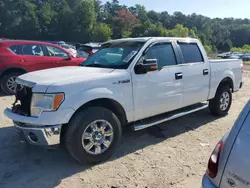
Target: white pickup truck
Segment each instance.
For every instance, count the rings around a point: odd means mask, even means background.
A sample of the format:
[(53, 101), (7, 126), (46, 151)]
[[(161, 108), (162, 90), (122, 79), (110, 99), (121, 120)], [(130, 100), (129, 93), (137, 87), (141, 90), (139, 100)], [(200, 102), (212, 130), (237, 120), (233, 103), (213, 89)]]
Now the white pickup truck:
[(19, 132), (22, 139), (33, 145), (52, 146), (64, 143), (70, 154), (78, 161), (82, 163), (96, 163), (108, 159), (121, 141), (123, 126), (130, 125), (136, 131), (203, 109), (209, 106), (212, 114), (222, 116), (226, 115), (231, 106), (232, 98), (232, 92), (238, 91), (242, 86), (242, 73), (243, 65), (241, 60), (208, 60), (206, 53), (201, 43), (197, 39), (183, 38), (154, 38), (136, 38), (114, 40), (103, 43), (101, 49), (77, 67), (63, 67), (28, 73), (17, 78), (17, 87), (16, 100), (12, 108), (5, 109), (5, 115), (14, 121), (14, 125)]

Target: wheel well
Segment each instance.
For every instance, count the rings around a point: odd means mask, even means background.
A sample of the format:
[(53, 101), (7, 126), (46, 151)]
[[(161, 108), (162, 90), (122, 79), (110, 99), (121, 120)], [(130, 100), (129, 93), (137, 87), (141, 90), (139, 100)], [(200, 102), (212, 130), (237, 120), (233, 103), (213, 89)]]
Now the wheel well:
[(120, 121), (123, 126), (127, 124), (127, 119), (125, 111), (121, 104), (116, 101), (112, 99), (104, 98), (100, 99), (96, 99), (89, 102), (81, 106), (76, 112), (77, 112), (81, 110), (85, 109), (89, 107), (97, 106), (106, 108), (110, 110), (118, 117)]
[(218, 91), (218, 88), (223, 87), (221, 86), (229, 85), (229, 86), (233, 93), (234, 87), (233, 82), (231, 78), (229, 77), (227, 77), (223, 79), (220, 83), (217, 89)]
[(6, 75), (10, 73), (15, 72), (24, 73), (22, 74), (29, 72), (24, 69), (16, 67), (17, 68), (10, 68), (5, 70), (0, 77), (1, 78)]
[[(127, 119), (125, 111), (121, 104), (114, 100), (106, 98), (102, 98), (100, 99), (96, 99), (86, 103), (79, 108), (77, 110), (71, 118), (71, 119), (73, 118), (75, 114), (81, 110), (86, 109), (90, 107), (98, 106), (99, 107), (103, 107), (108, 109), (112, 111), (119, 119), (123, 127), (124, 126), (127, 124)], [(68, 126), (67, 125), (69, 124), (65, 124), (62, 126), (61, 135), (61, 141), (63, 141), (63, 138), (67, 130)]]

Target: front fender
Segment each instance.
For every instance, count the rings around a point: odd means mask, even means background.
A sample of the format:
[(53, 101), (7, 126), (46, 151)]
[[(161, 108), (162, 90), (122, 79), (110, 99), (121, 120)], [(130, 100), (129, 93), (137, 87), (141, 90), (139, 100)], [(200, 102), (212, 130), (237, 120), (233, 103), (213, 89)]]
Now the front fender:
[(84, 93), (79, 94), (79, 100), (78, 100), (74, 103), (72, 107), (76, 110), (84, 104), (85, 104), (90, 101), (97, 99), (104, 98), (112, 99), (118, 102), (121, 97), (119, 94), (115, 93), (110, 90), (106, 88), (96, 88), (89, 90), (82, 92)]
[(133, 119), (133, 107), (132, 92), (130, 93), (124, 93), (124, 91), (120, 90), (113, 91), (107, 88), (92, 88), (94, 89), (89, 89), (80, 93), (77, 93), (68, 97), (66, 95), (66, 98), (64, 106), (67, 107), (67, 106), (72, 108), (75, 110), (79, 109), (82, 106), (87, 103), (96, 99), (104, 99), (104, 98), (113, 100), (117, 102), (122, 106), (125, 111), (128, 121), (132, 121)]

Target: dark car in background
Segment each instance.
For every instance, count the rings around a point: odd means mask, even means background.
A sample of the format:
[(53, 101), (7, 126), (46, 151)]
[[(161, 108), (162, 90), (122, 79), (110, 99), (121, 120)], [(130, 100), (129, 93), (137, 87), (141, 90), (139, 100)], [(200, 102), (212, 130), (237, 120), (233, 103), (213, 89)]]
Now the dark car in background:
[(51, 68), (66, 66), (77, 66), (82, 63), (85, 59), (80, 57), (76, 58), (67, 51), (58, 45), (50, 43), (34, 41), (16, 40), (2, 40), (0, 43), (0, 87), (2, 91), (6, 94), (14, 94), (16, 89), (16, 85), (15, 81), (16, 77), (28, 72), (34, 71)]
[(244, 61), (250, 61), (250, 53), (245, 53), (245, 54), (241, 56), (241, 59)]

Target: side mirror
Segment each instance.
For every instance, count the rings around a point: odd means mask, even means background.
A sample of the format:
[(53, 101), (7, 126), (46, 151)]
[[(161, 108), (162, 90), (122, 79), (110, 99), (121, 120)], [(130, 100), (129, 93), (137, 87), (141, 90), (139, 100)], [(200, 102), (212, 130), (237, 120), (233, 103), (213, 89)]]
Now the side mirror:
[(143, 61), (143, 62), (136, 65), (135, 68), (135, 73), (138, 74), (147, 74), (145, 73), (150, 72), (158, 70), (158, 63), (157, 59), (146, 59), (144, 60)]

